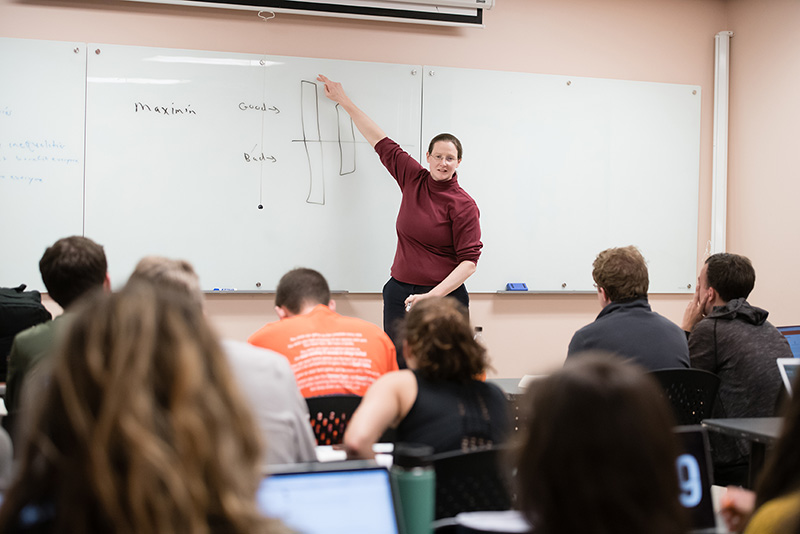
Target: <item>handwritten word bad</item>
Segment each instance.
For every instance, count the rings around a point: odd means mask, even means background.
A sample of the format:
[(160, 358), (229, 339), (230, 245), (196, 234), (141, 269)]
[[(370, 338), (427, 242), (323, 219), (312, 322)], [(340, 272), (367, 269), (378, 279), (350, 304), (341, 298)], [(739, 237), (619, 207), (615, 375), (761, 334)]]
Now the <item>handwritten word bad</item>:
[(174, 102), (169, 106), (150, 105), (140, 102), (134, 102), (134, 109), (135, 113), (143, 112), (147, 112), (165, 115), (197, 115), (196, 111), (192, 109), (190, 104), (183, 108), (176, 108)]
[(263, 152), (257, 155), (245, 153), (243, 153), (244, 158), (245, 162), (259, 162), (270, 161), (274, 163), (278, 160), (273, 156), (265, 156)]

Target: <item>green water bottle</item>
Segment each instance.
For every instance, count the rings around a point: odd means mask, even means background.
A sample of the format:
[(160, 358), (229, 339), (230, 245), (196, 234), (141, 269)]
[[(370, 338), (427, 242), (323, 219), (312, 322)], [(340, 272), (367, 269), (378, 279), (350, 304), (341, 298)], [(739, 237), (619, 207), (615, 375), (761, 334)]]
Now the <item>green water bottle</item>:
[(433, 448), (426, 445), (402, 443), (397, 443), (394, 448), (393, 461), (391, 472), (391, 480), (400, 498), (401, 514), (404, 525), (404, 534), (431, 534), (435, 511), (435, 473), (431, 460)]

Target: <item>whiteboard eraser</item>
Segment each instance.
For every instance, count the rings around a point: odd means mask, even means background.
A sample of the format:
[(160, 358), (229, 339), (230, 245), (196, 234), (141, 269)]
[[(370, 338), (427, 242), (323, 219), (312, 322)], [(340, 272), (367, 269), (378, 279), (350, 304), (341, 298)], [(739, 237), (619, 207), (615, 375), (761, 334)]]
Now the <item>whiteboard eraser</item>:
[(507, 291), (528, 291), (527, 285), (524, 283), (507, 283), (506, 288)]

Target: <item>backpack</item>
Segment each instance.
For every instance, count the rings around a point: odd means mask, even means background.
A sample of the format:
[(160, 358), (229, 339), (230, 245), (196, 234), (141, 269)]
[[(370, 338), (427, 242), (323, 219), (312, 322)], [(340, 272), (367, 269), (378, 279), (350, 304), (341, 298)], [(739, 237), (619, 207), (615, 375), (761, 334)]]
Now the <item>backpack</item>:
[(7, 373), (7, 358), (10, 352), (13, 340), (17, 333), (30, 327), (47, 321), (52, 318), (51, 314), (41, 303), (41, 294), (37, 291), (24, 291), (27, 285), (23, 284), (15, 288), (0, 288), (0, 381), (5, 382)]

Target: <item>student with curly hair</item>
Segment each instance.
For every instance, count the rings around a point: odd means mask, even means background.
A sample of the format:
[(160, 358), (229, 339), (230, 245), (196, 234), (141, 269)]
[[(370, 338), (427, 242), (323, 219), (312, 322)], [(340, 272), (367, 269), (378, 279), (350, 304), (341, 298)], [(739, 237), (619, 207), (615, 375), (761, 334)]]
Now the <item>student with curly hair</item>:
[(406, 318), (403, 344), (409, 369), (384, 374), (369, 388), (345, 432), (344, 443), (349, 457), (372, 457), (372, 446), (389, 427), (396, 428), (396, 441), (418, 443), (432, 446), (435, 452), (470, 449), (503, 442), (509, 433), (510, 425), (507, 400), (499, 388), (476, 379), (485, 372), (488, 365), (486, 351), (473, 337), (473, 333), (464, 307), (453, 298), (430, 297), (415, 304)]

